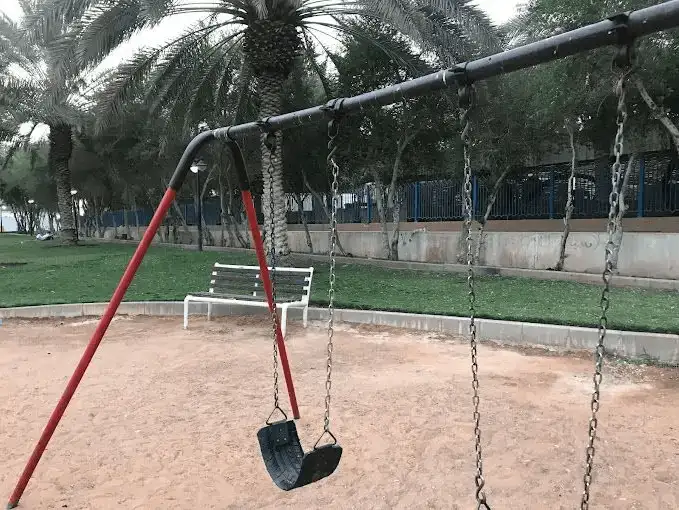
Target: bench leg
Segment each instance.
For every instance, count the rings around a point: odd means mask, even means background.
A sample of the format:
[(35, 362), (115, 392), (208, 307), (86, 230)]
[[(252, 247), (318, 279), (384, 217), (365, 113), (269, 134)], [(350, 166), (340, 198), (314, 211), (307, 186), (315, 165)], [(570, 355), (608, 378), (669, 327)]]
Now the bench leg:
[(212, 303), (208, 302), (207, 316), (207, 320), (209, 321), (211, 320), (212, 312)]
[(307, 327), (308, 319), (308, 305), (304, 307), (303, 312), (303, 327), (305, 328)]
[(281, 332), (284, 339), (285, 339), (286, 335), (287, 315), (288, 308), (289, 307), (285, 306), (281, 308)]
[(189, 300), (185, 298), (184, 303), (184, 329), (188, 329), (188, 320), (189, 304)]

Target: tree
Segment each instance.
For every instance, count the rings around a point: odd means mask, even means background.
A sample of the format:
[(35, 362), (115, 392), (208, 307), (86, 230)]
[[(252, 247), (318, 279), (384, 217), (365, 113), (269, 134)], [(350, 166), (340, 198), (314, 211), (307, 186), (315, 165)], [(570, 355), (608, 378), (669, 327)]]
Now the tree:
[[(399, 185), (407, 179), (413, 180), (440, 166), (447, 148), (445, 140), (451, 136), (449, 131), (451, 110), (445, 93), (400, 102), (368, 113), (363, 117), (349, 120), (342, 127), (346, 161), (345, 167), (350, 168), (354, 184), (373, 182), (382, 235), (385, 258), (397, 260), (403, 195)], [(346, 50), (342, 56), (334, 58), (339, 72), (340, 95), (354, 95), (362, 91), (379, 88), (412, 78), (430, 70), (428, 64), (410, 49), (408, 41), (394, 30), (372, 21), (357, 23), (361, 32), (368, 34), (371, 41), (377, 41), (399, 58), (391, 58), (376, 46), (362, 38), (353, 38), (345, 42)], [(389, 221), (392, 225), (391, 234), (388, 230)]]
[(0, 201), (7, 205), (14, 214), (19, 232), (27, 233), (33, 235), (40, 226), (43, 215), (47, 215), (50, 225), (54, 223), (56, 207), (54, 180), (49, 174), (48, 167), (48, 146), (44, 143), (30, 145), (14, 152), (7, 162), (6, 169), (0, 176)]
[[(562, 127), (560, 131), (565, 131), (572, 154), (563, 232), (559, 257), (554, 269), (563, 270), (573, 208), (573, 194), (575, 186), (577, 161), (576, 145), (590, 145), (601, 155), (599, 169), (595, 177), (597, 193), (601, 201), (607, 203), (611, 184), (604, 167), (609, 167), (609, 157), (615, 126), (614, 122), (616, 102), (613, 93), (613, 86), (616, 76), (610, 71), (615, 49), (602, 49), (581, 56), (565, 59), (522, 74), (539, 76), (539, 83), (527, 83), (537, 101), (531, 108), (544, 114), (546, 123)], [(628, 132), (634, 131), (641, 136), (646, 136), (655, 118), (667, 132), (675, 147), (679, 150), (679, 133), (669, 107), (672, 97), (677, 97), (672, 84), (677, 78), (679, 40), (676, 31), (654, 34), (637, 42), (638, 65), (631, 83), (639, 93), (638, 97), (628, 92), (629, 110), (635, 114), (628, 126)], [(597, 2), (582, 0), (532, 0), (507, 27), (515, 45), (546, 37), (597, 21), (611, 14), (645, 7), (648, 2), (637, 0), (604, 0)], [(645, 81), (652, 76), (653, 90), (658, 92), (662, 104), (657, 105), (645, 85)], [(641, 108), (642, 102), (648, 108)]]
[(73, 129), (82, 122), (81, 94), (85, 87), (83, 67), (78, 67), (72, 54), (62, 58), (55, 56), (63, 38), (70, 28), (69, 23), (61, 19), (40, 27), (27, 25), (26, 21), (36, 15), (47, 0), (41, 0), (35, 2), (21, 1), (24, 17), (20, 23), (16, 23), (2, 13), (0, 17), (0, 40), (2, 44), (4, 65), (0, 65), (0, 101), (4, 111), (0, 123), (3, 127), (0, 131), (7, 133), (11, 125), (16, 133), (19, 127), (27, 124), (31, 126), (27, 134), (15, 137), (9, 156), (21, 146), (27, 146), (36, 127), (40, 124), (46, 124), (49, 128), (48, 145), (48, 167), (55, 180), (57, 199), (61, 216), (61, 235), (63, 242), (70, 244), (78, 242), (74, 216), (72, 212), (71, 177), (69, 162), (73, 147)]
[[(211, 48), (196, 60), (203, 70), (194, 81), (213, 88), (215, 81), (208, 78), (220, 57), (218, 51), (228, 54), (242, 49), (247, 66), (245, 70), (253, 75), (259, 101), (259, 118), (265, 118), (282, 112), (281, 92), (299, 54), (314, 54), (313, 42), (324, 48), (318, 36), (329, 31), (337, 31), (362, 36), (347, 19), (356, 15), (375, 18), (408, 36), (413, 42), (428, 50), (445, 48), (448, 54), (462, 52), (466, 54), (498, 48), (499, 41), (494, 29), (485, 14), (465, 0), (452, 0), (448, 2), (422, 2), (408, 1), (396, 4), (388, 0), (364, 0), (319, 2), (314, 0), (224, 0), (212, 3), (195, 4), (186, 0), (127, 0), (123, 2), (111, 2), (107, 0), (50, 0), (50, 4), (36, 16), (50, 23), (63, 19), (80, 23), (80, 29), (73, 32), (72, 39), (81, 64), (96, 63), (114, 47), (139, 30), (153, 25), (164, 17), (184, 13), (205, 13), (205, 20), (165, 47), (142, 51), (120, 69), (107, 88), (111, 110), (115, 111), (118, 103), (125, 98), (126, 91), (152, 72), (155, 64), (170, 52), (177, 71), (195, 56), (195, 49), (206, 43)], [(262, 167), (271, 159), (273, 166), (273, 185), (277, 252), (284, 255), (288, 253), (281, 152), (271, 157), (262, 137), (260, 144)], [(268, 193), (268, 174), (264, 172), (264, 191)], [(282, 147), (282, 133), (277, 133), (277, 146)], [(265, 210), (268, 219), (273, 213)], [(218, 37), (210, 42), (214, 33)]]

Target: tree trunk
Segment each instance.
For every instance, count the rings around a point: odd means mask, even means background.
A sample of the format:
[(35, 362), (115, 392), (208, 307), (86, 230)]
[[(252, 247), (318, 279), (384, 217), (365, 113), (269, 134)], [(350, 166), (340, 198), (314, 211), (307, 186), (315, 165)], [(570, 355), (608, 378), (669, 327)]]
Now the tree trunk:
[[(274, 244), (278, 263), (284, 263), (290, 253), (287, 229), (286, 206), (283, 179), (282, 145), (283, 141), (282, 132), (275, 132), (276, 148), (275, 153), (271, 154), (265, 143), (266, 136), (262, 134), (261, 143), (263, 181), (262, 207), (264, 214), (264, 230), (267, 243), (271, 242), (272, 237), (271, 226), (273, 221), (275, 232)], [(282, 87), (285, 79), (283, 75), (265, 72), (257, 76), (257, 83), (260, 100), (260, 118), (277, 115), (281, 112), (282, 96)], [(269, 175), (271, 169), (272, 183)], [(266, 248), (270, 251), (269, 243)], [(270, 194), (273, 189), (273, 198)], [(270, 205), (273, 204), (273, 211)]]
[(228, 246), (232, 247), (235, 246), (235, 242), (229, 219), (229, 214), (227, 210), (225, 194), (225, 189), (222, 180), (221, 170), (218, 174), (218, 183), (220, 203), (221, 234), (220, 241), (220, 246), (225, 246), (225, 231), (227, 231), (229, 239)]
[(373, 177), (375, 184), (375, 196), (379, 219), (382, 243), (384, 255), (386, 259), (390, 259), (391, 248), (387, 224), (387, 215), (388, 213), (386, 209), (385, 198), (385, 189), (378, 171), (373, 171)]
[(480, 264), (482, 248), (485, 242), (485, 228), (497, 198), (501, 185), (511, 169), (507, 167), (496, 181), (488, 202), (484, 216), (481, 220), (481, 224), (479, 229), (478, 240), (475, 257), (474, 264)]
[[(182, 211), (175, 200), (172, 203), (172, 207), (174, 212), (181, 222), (183, 231), (188, 235), (190, 235), (190, 231), (187, 224), (186, 220)], [(163, 186), (163, 190), (170, 186), (161, 178), (161, 183)]]
[(665, 109), (657, 105), (648, 92), (641, 78), (637, 77), (634, 81), (636, 86), (642, 98), (651, 111), (653, 117), (659, 121), (668, 132), (673, 142), (678, 153), (679, 153), (679, 128), (672, 122)]
[(205, 202), (205, 196), (209, 189), (209, 186), (214, 174), (215, 167), (213, 166), (208, 173), (204, 183), (200, 192), (201, 208), (201, 219), (203, 227), (202, 229), (204, 241), (206, 245), (213, 246), (215, 245), (215, 241), (209, 226), (205, 220), (205, 210), (204, 206)]
[(562, 233), (560, 245), (559, 258), (553, 269), (557, 271), (562, 271), (564, 267), (566, 255), (566, 246), (570, 231), (570, 222), (574, 208), (573, 201), (573, 196), (576, 179), (575, 177), (577, 161), (576, 157), (575, 138), (573, 127), (570, 123), (567, 126), (572, 156), (571, 165), (571, 170), (568, 181), (567, 200), (564, 217), (564, 229)]
[(123, 209), (123, 219), (125, 231), (126, 239), (131, 239), (131, 232), (129, 223), (128, 218), (128, 210), (126, 206), (124, 206)]
[(136, 238), (137, 240), (141, 240), (140, 224), (139, 215), (139, 211), (136, 203), (136, 199), (133, 194), (131, 204), (134, 211), (135, 226), (136, 232)]
[(393, 198), (392, 221), (392, 229), (390, 247), (390, 260), (399, 260), (399, 248), (400, 226), (400, 215), (402, 199), (402, 195), (398, 192), (394, 192)]
[(403, 138), (398, 141), (396, 153), (392, 167), (392, 173), (387, 195), (387, 208), (391, 208), (392, 218), (392, 228), (391, 239), (389, 239), (389, 235), (386, 231), (386, 219), (385, 219), (383, 236), (386, 235), (387, 239), (387, 258), (391, 260), (398, 260), (398, 248), (400, 225), (400, 211), (402, 198), (399, 194), (397, 188), (398, 179), (400, 174), (401, 162), (403, 154), (408, 146), (414, 139), (420, 130), (416, 128), (413, 132), (405, 134)]
[[(330, 223), (331, 219), (331, 215), (327, 207), (323, 198), (320, 193), (313, 189), (308, 181), (308, 179), (304, 170), (301, 170), (304, 183), (305, 186), (317, 203), (321, 205), (321, 208), (328, 223)], [(347, 253), (343, 247), (340, 239), (339, 230), (336, 236), (336, 247), (339, 251), (342, 256), (352, 257), (352, 253)]]
[(56, 230), (55, 225), (55, 217), (54, 213), (50, 212), (49, 211), (48, 216), (49, 228), (51, 233), (55, 235)]
[(613, 249), (611, 257), (612, 267), (616, 271), (618, 267), (618, 257), (623, 235), (622, 220), (628, 209), (626, 201), (625, 201), (629, 183), (629, 178), (632, 168), (636, 161), (636, 155), (632, 154), (629, 159), (623, 179), (619, 189), (619, 195), (618, 210), (615, 217), (615, 229), (613, 237)]
[(294, 193), (293, 196), (298, 208), (298, 213), (302, 222), (304, 228), (306, 239), (307, 246), (309, 250), (309, 253), (313, 254), (313, 249), (312, 238), (311, 238), (306, 217), (304, 213), (303, 202), (304, 200), (299, 193)]
[(75, 221), (71, 191), (72, 187), (69, 163), (73, 147), (71, 126), (63, 124), (50, 125), (48, 166), (55, 177), (58, 207), (61, 217), (61, 239), (64, 244), (78, 244), (78, 235), (75, 226)]
[(101, 212), (99, 207), (97, 204), (97, 199), (93, 197), (94, 218), (95, 226), (95, 234), (97, 238), (102, 238), (101, 223), (101, 215), (100, 217)]

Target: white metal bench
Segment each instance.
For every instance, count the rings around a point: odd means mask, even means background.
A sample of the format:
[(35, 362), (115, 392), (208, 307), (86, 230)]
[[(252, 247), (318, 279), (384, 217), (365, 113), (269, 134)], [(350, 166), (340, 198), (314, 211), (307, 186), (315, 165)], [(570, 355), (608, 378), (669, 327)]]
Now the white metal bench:
[[(212, 270), (209, 288), (208, 292), (199, 292), (188, 294), (184, 300), (184, 329), (188, 329), (189, 302), (208, 302), (207, 318), (211, 318), (213, 304), (235, 304), (259, 307), (268, 307), (265, 291), (261, 280), (259, 266), (228, 265), (215, 263)], [(276, 299), (277, 309), (281, 310), (281, 331), (284, 337), (286, 333), (287, 312), (290, 307), (303, 307), (303, 326), (307, 326), (309, 299), (314, 267), (300, 268), (281, 267), (276, 269)], [(272, 268), (269, 268), (270, 274), (273, 279)]]

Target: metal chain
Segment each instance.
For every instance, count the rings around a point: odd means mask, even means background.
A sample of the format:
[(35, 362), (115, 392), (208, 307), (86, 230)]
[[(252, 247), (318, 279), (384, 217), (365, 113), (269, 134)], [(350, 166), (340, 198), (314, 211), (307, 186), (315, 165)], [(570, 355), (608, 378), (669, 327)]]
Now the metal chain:
[(338, 196), (338, 183), (339, 167), (335, 160), (335, 155), (337, 151), (336, 139), (338, 135), (338, 124), (337, 119), (332, 119), (328, 124), (328, 148), (327, 163), (331, 171), (333, 179), (331, 189), (332, 194), (331, 215), (330, 228), (331, 226), (330, 253), (329, 299), (328, 310), (329, 314), (327, 330), (328, 337), (327, 350), (325, 412), (324, 421), (324, 433), (330, 433), (330, 412), (332, 377), (332, 361), (334, 328), (334, 305), (336, 269), (337, 217), (336, 219)]
[(483, 472), (480, 420), (480, 404), (477, 355), (477, 333), (475, 321), (475, 300), (473, 260), (472, 229), (473, 210), (472, 195), (471, 142), (471, 121), (470, 117), (473, 107), (473, 99), (474, 90), (472, 85), (467, 85), (459, 89), (460, 107), (460, 117), (462, 125), (461, 139), (463, 144), (464, 160), (464, 198), (465, 218), (464, 222), (466, 235), (467, 253), (466, 259), (469, 306), (469, 330), (471, 353), (472, 373), (474, 432), (475, 437), (476, 471), (475, 477), (477, 510), (490, 510), (483, 488), (485, 484)]
[(599, 337), (596, 349), (595, 371), (593, 378), (594, 388), (591, 401), (591, 417), (589, 421), (589, 434), (588, 445), (586, 449), (586, 463), (584, 477), (584, 488), (581, 503), (581, 510), (588, 510), (594, 458), (596, 452), (595, 445), (598, 423), (597, 415), (600, 407), (600, 387), (602, 380), (602, 370), (605, 352), (605, 340), (608, 323), (607, 315), (609, 304), (610, 281), (613, 268), (612, 258), (614, 249), (614, 238), (617, 228), (615, 219), (618, 211), (619, 203), (619, 189), (621, 178), (621, 158), (623, 153), (624, 133), (624, 127), (627, 119), (626, 96), (626, 83), (630, 72), (626, 68), (616, 84), (616, 94), (618, 99), (617, 112), (617, 131), (615, 139), (614, 150), (615, 161), (613, 165), (611, 178), (612, 190), (609, 196), (609, 212), (607, 226), (608, 239), (605, 250), (605, 265), (602, 276), (604, 284), (600, 301), (601, 315), (599, 321)]
[(276, 293), (276, 260), (274, 211), (275, 205), (273, 183), (273, 159), (277, 147), (275, 133), (270, 132), (265, 135), (265, 145), (269, 151), (268, 169), (267, 170), (269, 182), (269, 194), (270, 198), (269, 205), (270, 220), (269, 241), (269, 248), (271, 267), (272, 267), (271, 276), (273, 303), (271, 314), (273, 345), (273, 368), (274, 390), (274, 411), (279, 408), (278, 361), (277, 330), (278, 321), (277, 316)]

